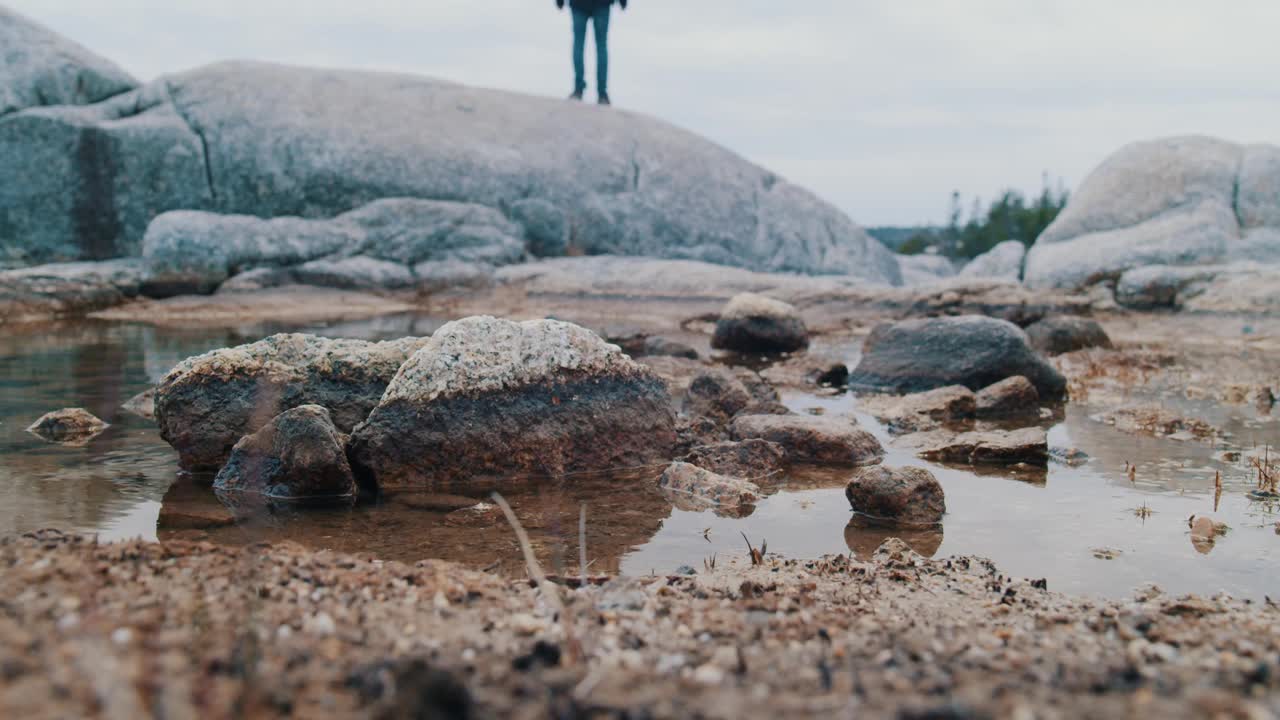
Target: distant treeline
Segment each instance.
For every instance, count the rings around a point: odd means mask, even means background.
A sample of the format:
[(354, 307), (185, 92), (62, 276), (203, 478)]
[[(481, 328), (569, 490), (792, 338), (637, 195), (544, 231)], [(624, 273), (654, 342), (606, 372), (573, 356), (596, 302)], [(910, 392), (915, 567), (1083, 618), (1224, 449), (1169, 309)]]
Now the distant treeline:
[(1066, 205), (1069, 193), (1060, 185), (1051, 189), (1047, 181), (1038, 197), (1029, 198), (1015, 190), (1006, 190), (995, 202), (984, 206), (980, 199), (973, 199), (967, 221), (962, 222), (961, 197), (959, 191), (952, 194), (948, 225), (944, 227), (885, 227), (868, 229), (871, 235), (902, 254), (917, 254), (929, 251), (951, 258), (966, 259), (977, 257), (1005, 240), (1016, 240), (1030, 246)]

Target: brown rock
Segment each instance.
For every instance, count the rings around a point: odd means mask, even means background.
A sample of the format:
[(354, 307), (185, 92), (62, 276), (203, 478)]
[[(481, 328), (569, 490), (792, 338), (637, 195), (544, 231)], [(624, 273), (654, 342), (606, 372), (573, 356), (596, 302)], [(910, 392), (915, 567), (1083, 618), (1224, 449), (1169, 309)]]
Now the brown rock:
[(223, 493), (241, 493), (261, 495), (274, 500), (311, 501), (353, 497), (356, 493), (356, 483), (345, 453), (345, 437), (334, 427), (328, 409), (315, 405), (303, 405), (280, 414), (259, 431), (244, 438), (234, 446), (230, 458), (215, 479), (214, 488)]
[(857, 426), (855, 419), (844, 417), (790, 415), (745, 415), (735, 418), (730, 429), (731, 435), (738, 440), (757, 438), (780, 444), (786, 454), (786, 462), (793, 462), (857, 466), (880, 462), (884, 455), (883, 447), (875, 437)]
[(1049, 355), (1056, 355), (1094, 347), (1111, 348), (1112, 343), (1108, 335), (1097, 321), (1079, 316), (1051, 316), (1043, 319), (1027, 327), (1026, 332), (1033, 348)]
[(397, 493), (391, 497), (389, 501), (417, 510), (433, 512), (451, 512), (474, 506), (482, 501), (465, 496), (436, 493)]
[(757, 438), (745, 440), (713, 443), (692, 448), (681, 460), (718, 474), (737, 478), (756, 479), (776, 474), (782, 471), (786, 453), (780, 444)]
[(121, 407), (128, 412), (148, 420), (154, 420), (155, 414), (155, 388), (151, 388), (134, 396), (124, 403)]
[(845, 494), (853, 510), (877, 521), (898, 525), (914, 526), (933, 525), (939, 523), (946, 511), (942, 487), (931, 473), (924, 469), (911, 467), (899, 468), (876, 466), (859, 470), (847, 486)]
[(976, 396), (978, 416), (986, 418), (1039, 414), (1039, 394), (1032, 382), (1021, 376), (1014, 376), (982, 389)]
[(230, 510), (223, 507), (192, 507), (172, 506), (166, 503), (161, 508), (156, 526), (160, 530), (206, 530), (227, 527), (235, 524), (235, 516)]

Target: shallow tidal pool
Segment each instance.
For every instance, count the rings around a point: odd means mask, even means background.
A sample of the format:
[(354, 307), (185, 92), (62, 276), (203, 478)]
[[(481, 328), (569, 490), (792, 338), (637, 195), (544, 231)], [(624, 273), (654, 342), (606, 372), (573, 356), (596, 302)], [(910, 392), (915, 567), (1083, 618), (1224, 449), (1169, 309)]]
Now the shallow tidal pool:
[[(233, 330), (183, 330), (82, 321), (34, 334), (0, 338), (0, 536), (50, 527), (98, 534), (103, 540), (177, 538), (232, 543), (290, 540), (312, 547), (412, 562), (436, 557), (516, 574), (523, 572), (514, 536), (505, 522), (459, 522), (410, 493), (344, 509), (237, 509), (236, 524), (211, 530), (156, 529), (162, 503), (184, 510), (224, 512), (204, 479), (179, 473), (175, 453), (160, 439), (155, 425), (120, 408), (127, 399), (153, 385), (178, 361), (195, 353), (256, 340), (282, 328), (257, 326)], [(926, 556), (977, 555), (992, 559), (1005, 574), (1046, 579), (1051, 590), (1118, 597), (1152, 581), (1170, 592), (1218, 593), (1257, 598), (1280, 595), (1280, 507), (1248, 498), (1256, 473), (1244, 460), (1228, 461), (1222, 452), (1280, 446), (1280, 424), (1248, 407), (1194, 406), (1179, 408), (1227, 431), (1229, 440), (1215, 444), (1128, 435), (1090, 419), (1090, 407), (1070, 404), (1048, 423), (1051, 447), (1078, 448), (1091, 458), (1078, 468), (1051, 462), (1047, 470), (982, 469), (930, 464), (889, 446), (889, 434), (848, 395), (783, 391), (783, 401), (796, 412), (855, 413), (888, 447), (887, 464), (927, 466), (945, 488), (948, 513), (940, 532), (911, 532), (904, 539)], [(586, 507), (586, 545), (592, 573), (662, 574), (747, 552), (746, 540), (792, 558), (851, 552), (864, 557), (894, 532), (865, 526), (852, 515), (843, 492), (849, 471), (799, 468), (767, 483), (770, 494), (745, 518), (675, 508), (656, 488), (657, 467), (595, 473), (558, 480), (524, 480), (502, 489), (552, 571), (577, 573), (580, 512)], [(64, 407), (84, 407), (112, 425), (82, 448), (47, 444), (24, 430), (41, 414)], [(429, 333), (440, 323), (434, 318), (402, 316), (305, 331), (370, 339)], [(1193, 543), (1187, 522), (1191, 515), (1210, 515), (1230, 528), (1212, 544)], [(1223, 475), (1224, 491), (1215, 495), (1215, 473)]]

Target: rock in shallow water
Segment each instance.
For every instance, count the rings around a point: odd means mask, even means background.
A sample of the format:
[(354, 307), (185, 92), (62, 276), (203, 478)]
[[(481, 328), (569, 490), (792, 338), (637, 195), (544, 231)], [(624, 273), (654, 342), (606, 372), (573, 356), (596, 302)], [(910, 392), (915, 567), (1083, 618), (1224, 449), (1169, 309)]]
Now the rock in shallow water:
[(1066, 394), (1066, 379), (1030, 347), (1026, 333), (1010, 322), (980, 316), (962, 316), (908, 320), (876, 327), (866, 341), (861, 361), (850, 378), (849, 387), (860, 390), (901, 393), (915, 392), (956, 384), (979, 390), (1009, 377), (1022, 375), (1033, 383), (1042, 398), (1056, 401)]
[(219, 469), (237, 441), (259, 429), (284, 410), (309, 403), (327, 407), (337, 428), (346, 433), (367, 417), (404, 361), (427, 341), (415, 337), (379, 343), (355, 340), (329, 339), (300, 334), (278, 334), (252, 344), (218, 350), (185, 360), (168, 373), (156, 390), (155, 411), (162, 438), (178, 451), (181, 464), (190, 469)]
[(1026, 332), (1034, 349), (1049, 355), (1056, 355), (1094, 347), (1112, 348), (1112, 341), (1099, 323), (1092, 319), (1074, 316), (1055, 316), (1046, 318), (1027, 327)]
[(877, 466), (859, 470), (847, 486), (845, 494), (853, 510), (878, 521), (909, 526), (933, 525), (939, 523), (946, 511), (943, 489), (931, 472), (920, 468), (909, 467), (899, 468)]
[(1041, 467), (1047, 465), (1049, 455), (1046, 431), (1035, 427), (1009, 431), (968, 432), (955, 434), (942, 431), (925, 433), (904, 437), (898, 445), (916, 449), (919, 456), (925, 459), (942, 462), (959, 463), (1005, 465), (1021, 463)]
[(761, 497), (760, 488), (753, 483), (744, 479), (721, 475), (685, 462), (672, 462), (659, 479), (659, 487), (668, 493), (678, 495), (691, 500), (695, 503), (714, 508), (720, 513), (738, 516), (749, 514)]
[(78, 408), (68, 408), (45, 414), (29, 427), (27, 431), (47, 441), (72, 445), (83, 445), (106, 429), (109, 425), (84, 409)]
[(778, 300), (753, 293), (743, 293), (734, 297), (722, 312), (717, 322), (711, 344), (713, 348), (745, 353), (773, 353), (792, 352), (807, 347), (809, 343), (807, 328), (795, 307)]
[(692, 448), (681, 460), (721, 475), (747, 479), (759, 479), (774, 475), (781, 471), (785, 461), (786, 453), (780, 444), (757, 438), (738, 441), (730, 441), (707, 444)]
[(964, 386), (954, 385), (899, 397), (893, 396), (879, 396), (863, 398), (861, 406), (887, 424), (892, 430), (902, 432), (928, 429), (943, 424), (971, 418), (976, 414), (977, 400), (973, 392)]
[(731, 425), (731, 433), (736, 440), (763, 439), (780, 445), (786, 454), (786, 462), (855, 466), (879, 462), (884, 456), (884, 449), (875, 437), (858, 426), (853, 418), (843, 417), (792, 415), (744, 415), (736, 418)]
[(345, 437), (335, 428), (328, 410), (318, 405), (302, 405), (281, 413), (260, 430), (236, 443), (227, 462), (215, 478), (214, 487), (218, 492), (257, 494), (274, 500), (297, 501), (319, 501), (353, 497), (356, 493), (356, 483), (345, 454)]
[(1034, 385), (1023, 376), (1015, 376), (986, 387), (976, 394), (977, 416), (985, 418), (1008, 417), (1022, 415), (1037, 415), (1039, 410), (1039, 394)]
[(516, 322), (488, 317), (474, 317), (445, 324), (397, 373), (377, 407), (353, 433), (350, 454), (359, 477), (382, 488), (424, 487), (514, 476), (555, 476), (566, 472), (633, 467), (671, 458), (675, 441), (675, 415), (662, 380), (589, 331), (572, 324), (549, 320)]

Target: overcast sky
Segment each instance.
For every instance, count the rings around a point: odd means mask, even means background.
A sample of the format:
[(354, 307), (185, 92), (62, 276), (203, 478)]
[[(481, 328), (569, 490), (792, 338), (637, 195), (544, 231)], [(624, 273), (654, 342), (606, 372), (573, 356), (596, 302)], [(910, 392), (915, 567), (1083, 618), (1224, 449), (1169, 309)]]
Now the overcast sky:
[[(942, 222), (952, 189), (988, 199), (1003, 187), (1037, 190), (1044, 172), (1072, 187), (1108, 153), (1133, 140), (1178, 133), (1205, 133), (1243, 142), (1280, 142), (1280, 2), (1272, 0), (632, 0), (631, 10), (614, 16), (611, 92), (616, 103), (697, 131), (816, 191), (866, 225)], [(571, 88), (568, 17), (542, 0), (0, 0), (87, 45), (145, 79), (228, 57), (402, 71), (539, 94), (566, 95)]]

